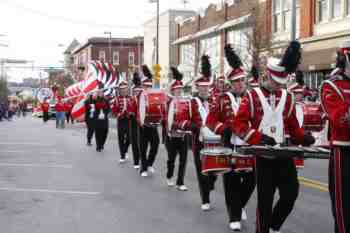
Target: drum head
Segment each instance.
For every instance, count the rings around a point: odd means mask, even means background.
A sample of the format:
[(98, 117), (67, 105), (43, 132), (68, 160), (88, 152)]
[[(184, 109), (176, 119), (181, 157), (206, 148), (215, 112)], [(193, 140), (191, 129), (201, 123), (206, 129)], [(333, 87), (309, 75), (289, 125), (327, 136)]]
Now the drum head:
[(143, 125), (145, 121), (146, 113), (146, 96), (144, 92), (141, 92), (139, 99), (139, 108), (140, 120), (140, 124)]
[(205, 126), (201, 128), (200, 133), (201, 136), (203, 140), (203, 143), (208, 143), (208, 144), (210, 143), (221, 142), (221, 136), (216, 134), (207, 127)]
[(215, 147), (213, 148), (205, 148), (200, 151), (200, 154), (204, 156), (204, 155), (211, 156), (225, 156), (233, 154), (232, 149), (223, 147)]
[(171, 101), (170, 106), (169, 104), (168, 115), (168, 129), (170, 132), (173, 124), (175, 111), (174, 113), (175, 106), (174, 101), (175, 100)]

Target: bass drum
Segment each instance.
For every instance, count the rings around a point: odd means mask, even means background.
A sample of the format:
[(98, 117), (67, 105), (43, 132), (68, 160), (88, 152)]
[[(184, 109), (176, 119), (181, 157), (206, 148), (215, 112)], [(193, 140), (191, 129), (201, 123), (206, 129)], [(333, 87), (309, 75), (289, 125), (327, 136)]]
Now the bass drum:
[(161, 124), (164, 119), (165, 121), (166, 111), (166, 105), (167, 97), (166, 95), (163, 91), (159, 90), (152, 89), (148, 90), (145, 90), (141, 92), (139, 99), (139, 118), (141, 126), (145, 124), (148, 125), (157, 125)]
[(191, 100), (188, 98), (180, 97), (176, 97), (170, 102), (168, 112), (168, 131), (172, 134), (176, 134), (181, 133), (183, 134), (188, 132), (180, 132), (176, 131), (174, 132), (173, 128), (173, 124), (180, 124), (181, 122), (190, 121), (192, 116), (191, 107)]

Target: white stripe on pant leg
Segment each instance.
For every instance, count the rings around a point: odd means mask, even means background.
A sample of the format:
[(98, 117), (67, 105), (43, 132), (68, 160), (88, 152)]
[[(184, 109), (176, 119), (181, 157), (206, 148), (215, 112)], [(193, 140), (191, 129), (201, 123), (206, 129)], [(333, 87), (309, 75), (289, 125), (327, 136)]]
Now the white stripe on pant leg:
[(343, 213), (342, 196), (342, 171), (341, 156), (341, 152), (340, 148), (337, 148), (337, 155), (336, 153), (338, 163), (337, 166), (337, 177), (339, 180), (339, 186), (337, 190), (338, 192), (337, 198), (339, 202), (339, 210), (337, 207), (337, 211), (339, 211), (339, 222), (341, 225), (342, 226), (338, 226), (339, 232), (340, 233), (347, 233), (345, 232), (344, 217)]

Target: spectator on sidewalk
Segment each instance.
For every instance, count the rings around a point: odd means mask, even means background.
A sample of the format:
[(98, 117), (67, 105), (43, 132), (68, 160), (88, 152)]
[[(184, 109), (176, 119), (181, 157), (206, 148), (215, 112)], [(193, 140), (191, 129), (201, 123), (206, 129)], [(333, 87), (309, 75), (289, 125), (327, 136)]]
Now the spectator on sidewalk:
[(85, 121), (87, 128), (87, 145), (90, 146), (92, 145), (91, 142), (94, 132), (95, 128), (95, 122), (94, 118), (95, 110), (95, 103), (97, 95), (92, 95), (90, 94), (84, 104), (85, 108)]
[(62, 100), (62, 97), (58, 96), (57, 98), (57, 102), (55, 106), (56, 114), (56, 128), (62, 128), (62, 130), (65, 126), (65, 109), (64, 104)]
[(41, 107), (43, 115), (43, 122), (46, 123), (48, 121), (49, 117), (49, 112), (48, 114), (49, 108), (49, 102), (48, 104), (47, 100), (46, 98), (42, 104), (41, 102)]
[(74, 120), (72, 116), (72, 112), (74, 105), (71, 101), (67, 101), (66, 104), (66, 114), (67, 122), (68, 124), (70, 120), (71, 124), (74, 124)]

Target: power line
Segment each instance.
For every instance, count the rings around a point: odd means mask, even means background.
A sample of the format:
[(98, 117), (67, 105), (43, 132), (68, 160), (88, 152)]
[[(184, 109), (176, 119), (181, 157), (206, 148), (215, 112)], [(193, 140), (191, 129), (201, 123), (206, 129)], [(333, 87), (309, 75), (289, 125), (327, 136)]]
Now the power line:
[(4, 68), (9, 69), (26, 69), (39, 70), (37, 69), (46, 70), (62, 70), (66, 68), (71, 68), (69, 67), (65, 67), (59, 66), (61, 67), (49, 66), (4, 66)]
[[(74, 24), (83, 25), (101, 28), (112, 28), (133, 29), (141, 29), (145, 26), (143, 25), (138, 25), (140, 26), (132, 25), (121, 25), (107, 24), (103, 24), (88, 20), (74, 19), (59, 15), (52, 15), (42, 11), (31, 8), (24, 6), (12, 1), (4, 0), (0, 2), (1, 3), (3, 3), (13, 8), (28, 12), (32, 14), (51, 19), (68, 23)], [(168, 27), (168, 25), (160, 25), (160, 27)]]

